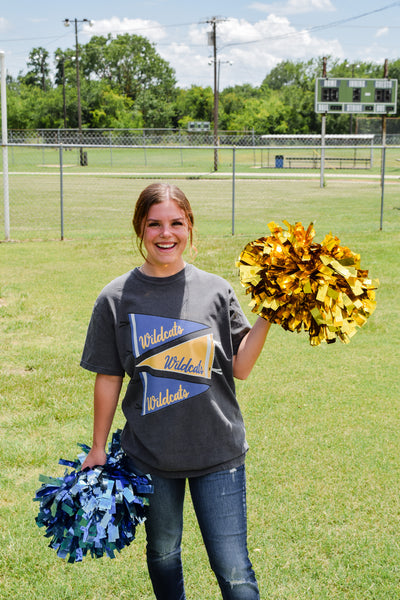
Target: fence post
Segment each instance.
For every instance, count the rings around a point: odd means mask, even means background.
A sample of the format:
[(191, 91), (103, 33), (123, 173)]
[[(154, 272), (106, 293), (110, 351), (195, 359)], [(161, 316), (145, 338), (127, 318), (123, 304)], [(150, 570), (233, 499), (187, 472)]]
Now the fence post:
[(381, 176), (381, 198), (380, 219), (380, 231), (382, 231), (383, 227), (383, 220), (384, 198), (384, 189), (385, 173), (386, 151), (386, 146), (384, 145), (382, 149), (382, 155)]
[(181, 166), (183, 166), (183, 156), (182, 143), (181, 134), (181, 130), (179, 127), (178, 134), (179, 144), (180, 148)]
[(326, 123), (326, 114), (322, 114), (321, 125), (321, 145), (320, 168), (320, 187), (323, 188), (324, 186), (324, 179), (325, 157), (325, 145)]
[[(381, 203), (380, 226), (381, 231), (383, 227), (383, 215), (384, 193), (385, 165), (386, 159), (386, 143), (387, 121), (387, 117), (385, 113), (382, 117), (382, 155), (381, 162), (382, 160), (381, 169)], [(388, 59), (385, 59), (384, 66), (384, 70), (383, 77), (387, 79), (388, 77)]]
[(8, 137), (7, 114), (6, 87), (6, 79), (5, 56), (4, 51), (0, 51), (1, 84), (1, 104), (2, 126), (2, 147), (3, 169), (3, 183), (4, 205), (4, 215), (5, 237), (5, 241), (10, 241), (10, 225), (9, 202), (9, 191), (8, 168)]
[(64, 239), (64, 218), (63, 195), (63, 147), (61, 144), (59, 147), (59, 153), (60, 175), (60, 217), (61, 237), (61, 241), (65, 240)]
[(235, 167), (235, 160), (236, 148), (237, 147), (233, 146), (232, 167), (232, 237), (235, 233)]
[(147, 161), (146, 144), (146, 136), (145, 129), (143, 129), (143, 144), (144, 154), (145, 166), (147, 166)]
[(374, 152), (374, 139), (373, 137), (371, 141), (370, 154), (370, 168), (374, 167), (373, 166)]

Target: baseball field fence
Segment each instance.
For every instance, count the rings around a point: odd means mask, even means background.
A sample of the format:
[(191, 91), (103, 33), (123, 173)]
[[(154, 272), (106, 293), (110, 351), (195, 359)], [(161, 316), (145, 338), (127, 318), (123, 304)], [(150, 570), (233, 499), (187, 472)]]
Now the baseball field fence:
[[(296, 181), (308, 179), (319, 182), (321, 188), (326, 187), (332, 178), (352, 179), (357, 178), (362, 182), (372, 181), (379, 184), (380, 229), (383, 225), (385, 182), (400, 182), (400, 134), (387, 135), (383, 140), (381, 134), (333, 135), (261, 135), (239, 132), (222, 132), (215, 139), (212, 132), (188, 132), (179, 130), (8, 130), (8, 143), (2, 145), (3, 155), (2, 183), (0, 193), (4, 208), (0, 221), (5, 240), (42, 238), (47, 236), (64, 238), (65, 219), (79, 223), (79, 206), (87, 204), (89, 196), (93, 196), (93, 211), (96, 211), (96, 201), (113, 206), (120, 196), (122, 187), (115, 182), (128, 184), (133, 179), (201, 179), (224, 180), (230, 183), (231, 233), (235, 235), (235, 215), (237, 203), (240, 199), (236, 182), (247, 179)], [(72, 210), (76, 211), (74, 215), (65, 215)], [(69, 199), (73, 195), (73, 208)]]

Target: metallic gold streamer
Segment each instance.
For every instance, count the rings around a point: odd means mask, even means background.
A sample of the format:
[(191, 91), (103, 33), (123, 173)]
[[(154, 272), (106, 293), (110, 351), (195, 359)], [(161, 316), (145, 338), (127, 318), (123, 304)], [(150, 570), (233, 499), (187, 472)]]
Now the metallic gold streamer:
[(306, 231), (300, 221), (292, 225), (284, 220), (287, 231), (272, 221), (268, 226), (271, 232), (270, 236), (260, 238), (247, 244), (241, 253), (237, 262), (241, 282), (251, 296), (250, 306), (253, 312), (273, 323), (279, 324), (286, 330), (299, 332), (303, 330), (308, 331), (310, 344), (316, 346), (323, 342), (334, 343), (337, 338), (344, 343), (348, 343), (359, 327), (363, 326), (376, 307), (375, 292), (379, 285), (379, 279), (368, 279), (368, 271), (360, 269), (360, 255), (352, 252), (349, 248), (340, 245), (340, 240), (329, 232), (321, 244), (313, 242), (316, 230), (311, 222)]

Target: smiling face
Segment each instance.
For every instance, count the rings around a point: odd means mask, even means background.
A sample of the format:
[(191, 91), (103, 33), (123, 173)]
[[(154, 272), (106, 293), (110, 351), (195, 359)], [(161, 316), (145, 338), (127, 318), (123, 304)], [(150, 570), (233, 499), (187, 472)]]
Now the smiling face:
[(187, 219), (185, 213), (174, 200), (168, 198), (159, 203), (153, 204), (150, 208), (142, 226), (142, 238), (143, 244), (147, 252), (145, 262), (141, 270), (147, 275), (159, 277), (164, 277), (172, 275), (178, 272), (184, 268), (185, 263), (182, 256), (187, 244), (189, 233), (189, 228)]

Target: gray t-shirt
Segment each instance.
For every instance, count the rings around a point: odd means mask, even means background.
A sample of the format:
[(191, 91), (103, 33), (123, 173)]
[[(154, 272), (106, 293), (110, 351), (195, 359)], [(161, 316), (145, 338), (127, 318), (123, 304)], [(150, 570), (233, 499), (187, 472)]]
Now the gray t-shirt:
[(175, 275), (163, 278), (147, 277), (136, 269), (118, 278), (105, 287), (96, 301), (89, 326), (81, 363), (84, 368), (98, 373), (122, 376), (127, 373), (130, 379), (122, 405), (127, 420), (122, 436), (122, 444), (127, 454), (138, 467), (144, 471), (166, 477), (183, 477), (194, 476), (237, 466), (243, 463), (247, 447), (243, 421), (236, 397), (232, 368), (232, 359), (243, 337), (250, 328), (230, 285), (221, 277), (207, 273), (191, 265), (186, 265), (184, 269)]

